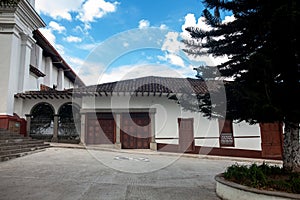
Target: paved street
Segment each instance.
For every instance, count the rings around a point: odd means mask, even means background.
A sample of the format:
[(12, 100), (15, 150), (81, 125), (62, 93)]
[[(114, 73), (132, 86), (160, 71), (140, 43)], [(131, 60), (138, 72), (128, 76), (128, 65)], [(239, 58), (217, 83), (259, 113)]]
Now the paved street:
[(215, 194), (215, 186), (214, 175), (224, 171), (226, 167), (236, 162), (227, 160), (183, 157), (165, 154), (141, 152), (136, 151), (128, 152), (118, 152), (108, 151), (62, 148), (51, 147), (45, 151), (0, 163), (0, 199), (3, 200), (71, 200), (95, 200), (93, 199), (109, 200), (113, 199), (120, 200), (143, 200), (170, 199), (175, 200), (192, 199), (219, 199)]

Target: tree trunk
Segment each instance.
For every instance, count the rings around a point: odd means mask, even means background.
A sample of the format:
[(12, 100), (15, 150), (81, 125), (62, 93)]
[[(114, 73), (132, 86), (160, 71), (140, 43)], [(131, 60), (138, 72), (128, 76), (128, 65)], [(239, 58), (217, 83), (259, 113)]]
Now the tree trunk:
[(300, 150), (299, 131), (299, 123), (290, 122), (286, 122), (285, 124), (284, 135), (283, 155), (283, 168), (286, 170), (293, 172), (300, 172)]

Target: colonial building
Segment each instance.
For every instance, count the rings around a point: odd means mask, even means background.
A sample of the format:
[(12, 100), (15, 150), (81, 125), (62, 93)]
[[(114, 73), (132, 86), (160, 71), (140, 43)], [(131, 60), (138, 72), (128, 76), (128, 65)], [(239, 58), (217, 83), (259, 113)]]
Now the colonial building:
[(90, 86), (86, 86), (56, 50), (38, 30), (46, 25), (34, 10), (34, 1), (20, 0), (0, 2), (0, 65), (1, 83), (0, 90), (1, 94), (0, 105), (0, 129), (8, 129), (35, 138), (39, 138), (56, 142), (66, 141), (70, 142), (76, 141), (86, 145), (97, 145), (114, 148), (141, 149), (146, 149), (219, 155), (264, 158), (280, 158), (282, 154), (282, 125), (277, 123), (269, 124), (250, 125), (246, 123), (236, 123), (227, 120), (213, 119), (209, 120), (200, 113), (184, 109), (182, 98), (185, 94), (196, 95), (203, 95), (209, 93), (207, 83), (199, 79), (155, 77), (151, 76)]
[(46, 25), (34, 9), (34, 0), (29, 1), (25, 0), (16, 0), (12, 1), (0, 1), (0, 42), (1, 46), (0, 51), (0, 91), (1, 95), (0, 102), (0, 129), (9, 129), (15, 131), (19, 131), (24, 135), (26, 131), (23, 120), (18, 117), (19, 113), (22, 113), (23, 106), (21, 101), (19, 101), (13, 96), (17, 93), (22, 93), (28, 91), (53, 90), (59, 91), (80, 86), (84, 86), (84, 84), (77, 76), (56, 50), (38, 30)]

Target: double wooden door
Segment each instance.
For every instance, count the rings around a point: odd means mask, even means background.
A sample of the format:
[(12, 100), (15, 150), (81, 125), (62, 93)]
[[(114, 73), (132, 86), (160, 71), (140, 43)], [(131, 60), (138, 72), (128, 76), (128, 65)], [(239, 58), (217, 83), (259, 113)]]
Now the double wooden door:
[(126, 114), (122, 115), (121, 124), (121, 138), (122, 148), (127, 149), (149, 149), (150, 147), (151, 135), (150, 122), (151, 124), (150, 118), (148, 113), (129, 113), (131, 114)]
[(98, 114), (97, 117), (93, 116), (93, 117), (88, 118), (87, 125), (87, 131), (86, 144), (114, 144), (115, 142), (115, 122), (112, 114)]

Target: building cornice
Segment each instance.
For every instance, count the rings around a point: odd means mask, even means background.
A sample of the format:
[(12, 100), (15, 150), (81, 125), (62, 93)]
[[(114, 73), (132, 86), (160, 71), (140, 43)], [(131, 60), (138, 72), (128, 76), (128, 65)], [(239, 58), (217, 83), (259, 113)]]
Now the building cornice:
[[(3, 2), (0, 7), (0, 31), (3, 33), (11, 33), (17, 31), (22, 32), (31, 36), (33, 31), (46, 26), (45, 22), (44, 22), (29, 3), (27, 0), (20, 0), (17, 5), (13, 4), (9, 6), (4, 6)], [(14, 1), (17, 2), (17, 0)]]

